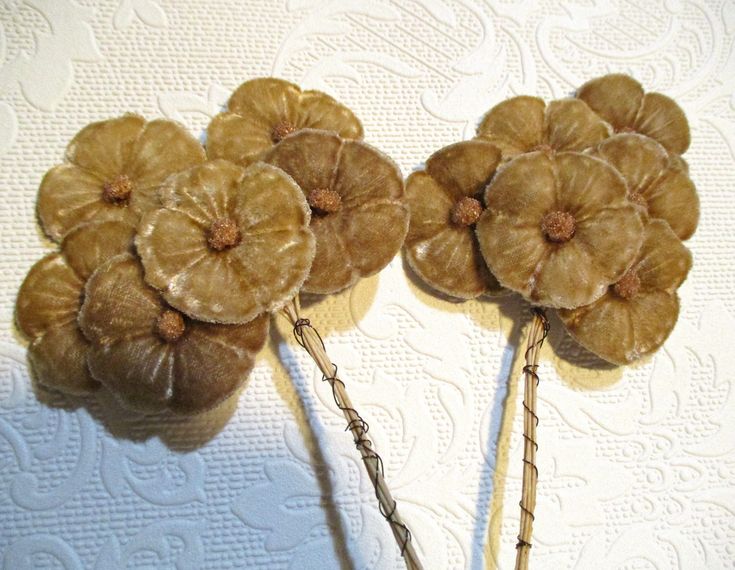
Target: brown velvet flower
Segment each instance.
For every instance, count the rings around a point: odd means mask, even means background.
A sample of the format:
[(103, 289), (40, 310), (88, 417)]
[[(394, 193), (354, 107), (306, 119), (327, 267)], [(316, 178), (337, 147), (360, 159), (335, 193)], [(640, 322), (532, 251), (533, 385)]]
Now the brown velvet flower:
[(602, 295), (610, 284), (618, 281), (632, 263), (641, 243), (643, 226), (638, 208), (627, 199), (627, 186), (616, 170), (601, 160), (580, 153), (566, 152), (553, 155), (536, 151), (518, 157), (499, 170), (486, 190), (485, 199), (487, 208), (478, 222), (476, 230), (481, 251), (489, 267), (502, 286), (518, 292), (534, 303), (549, 307), (573, 308), (591, 303)]
[(193, 318), (205, 321), (235, 324), (245, 323), (264, 311), (274, 311), (295, 296), (308, 274), (314, 254), (314, 237), (309, 230), (310, 211), (301, 190), (291, 178), (275, 167), (261, 163), (244, 168), (223, 160), (213, 160), (170, 177), (160, 190), (161, 207), (148, 212), (139, 223), (136, 245), (144, 267), (146, 282), (160, 291), (167, 303)]
[(501, 293), (502, 289), (488, 269), (481, 255), (474, 228), (484, 208), (482, 203), (484, 191), (501, 159), (501, 152), (493, 145), (481, 139), (453, 144), (440, 149), (428, 159), (424, 170), (412, 173), (407, 180), (406, 193), (411, 214), (409, 230), (405, 243), (406, 258), (410, 266), (421, 279), (438, 291), (457, 298), (470, 299), (480, 295)]
[(631, 77), (623, 74), (609, 74), (592, 80), (584, 84), (577, 92), (577, 97), (585, 101), (589, 107), (609, 123), (616, 132), (636, 132), (656, 140), (672, 153), (682, 154), (688, 149), (690, 142), (690, 134), (688, 122), (682, 109), (670, 98), (660, 93), (653, 92), (645, 93), (641, 84)]
[(157, 291), (145, 283), (141, 263), (131, 255), (120, 255), (99, 268), (88, 281), (85, 291), (85, 299), (79, 318), (81, 329), (90, 342), (88, 363), (92, 376), (103, 384), (129, 408), (145, 411), (173, 410), (178, 413), (192, 414), (210, 409), (231, 395), (245, 380), (252, 369), (255, 355), (264, 345), (268, 333), (269, 315), (263, 315), (243, 325), (222, 325), (195, 321), (168, 306)]
[(631, 268), (594, 303), (572, 310), (560, 310), (559, 314), (568, 331), (580, 344), (611, 363), (627, 364), (659, 349), (673, 329), (679, 314), (679, 301), (676, 291), (686, 277), (692, 263), (691, 254), (667, 224), (661, 220), (651, 220), (644, 229), (643, 244)]
[(386, 266), (400, 249), (408, 229), (408, 208), (405, 203), (403, 178), (399, 169), (388, 157), (363, 142), (343, 139), (334, 133), (309, 129), (305, 129), (284, 139), (266, 156), (266, 160), (287, 172), (300, 186), (312, 210), (311, 228), (316, 238), (316, 253), (310, 274), (303, 287), (304, 292), (323, 294), (333, 293), (349, 287), (359, 279), (376, 273)]
[(580, 99), (563, 99), (550, 102), (547, 106), (541, 98), (526, 96), (517, 96), (499, 103), (487, 113), (477, 130), (477, 137), (491, 142), (500, 149), (504, 160), (510, 159), (517, 155), (538, 150), (569, 151), (582, 151), (595, 145), (610, 135), (609, 127)]
[(142, 213), (156, 205), (156, 189), (169, 175), (204, 161), (204, 150), (197, 140), (189, 134), (183, 126), (168, 120), (155, 120), (147, 123), (141, 116), (128, 114), (121, 117), (88, 125), (77, 134), (66, 149), (66, 163), (54, 167), (44, 176), (39, 190), (37, 208), (39, 218), (45, 232), (51, 239), (58, 241), (77, 224), (92, 220), (119, 220), (135, 225)]
[(104, 222), (81, 225), (68, 234), (63, 243), (63, 253), (52, 253), (37, 262), (30, 270), (19, 291), (16, 307), (16, 320), (19, 328), (31, 341), (28, 351), (28, 357), (38, 382), (46, 387), (73, 394), (82, 395), (96, 390), (100, 385), (89, 375), (86, 363), (88, 344), (78, 327), (77, 318), (82, 301), (85, 282), (96, 268), (109, 258), (129, 250), (132, 244), (132, 227), (120, 222)]
[(315, 90), (302, 91), (298, 86), (283, 80), (274, 78), (258, 78), (244, 83), (233, 93), (228, 102), (228, 109), (214, 117), (208, 128), (206, 148), (209, 158), (223, 158), (244, 166), (261, 159), (276, 144), (290, 134), (304, 128), (320, 129), (334, 132), (346, 139), (361, 139), (363, 134), (362, 124), (350, 110), (327, 94)]
[(602, 142), (592, 153), (615, 167), (625, 179), (628, 185), (630, 199), (641, 206), (651, 218), (663, 219), (668, 223), (680, 239), (685, 240), (692, 236), (696, 229), (699, 216), (699, 201), (695, 187), (689, 176), (685, 163), (676, 155), (670, 155), (664, 147), (651, 138), (632, 133), (614, 136)]

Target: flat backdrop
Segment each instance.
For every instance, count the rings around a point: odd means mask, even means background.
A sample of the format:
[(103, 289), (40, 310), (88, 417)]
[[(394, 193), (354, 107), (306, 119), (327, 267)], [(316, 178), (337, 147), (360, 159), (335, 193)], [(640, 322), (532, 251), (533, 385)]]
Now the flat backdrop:
[[(402, 568), (390, 531), (377, 512), (370, 487), (327, 388), (282, 324), (276, 327), (245, 390), (222, 408), (189, 422), (162, 417), (140, 418), (117, 410), (108, 396), (78, 401), (33, 391), (27, 373), (24, 344), (13, 327), (14, 298), (26, 270), (51, 247), (35, 227), (34, 197), (43, 172), (61, 160), (65, 144), (84, 124), (130, 111), (182, 121), (198, 136), (238, 84), (255, 76), (274, 75), (327, 91), (354, 109), (364, 122), (367, 141), (391, 155), (407, 175), (438, 147), (472, 136), (479, 117), (492, 105), (516, 93), (562, 98), (588, 78), (611, 71), (631, 72), (648, 88), (675, 96), (690, 117), (693, 143), (687, 156), (703, 205), (700, 229), (691, 243), (696, 263), (682, 291), (683, 312), (675, 332), (654, 360), (623, 370), (602, 368), (565, 337), (557, 320), (541, 359), (539, 504), (533, 555), (534, 568), (657, 569), (733, 568), (735, 546), (735, 378), (731, 370), (735, 340), (735, 159), (735, 5), (732, 1), (530, 0), (247, 0), (1, 0), (0, 9), (0, 547), (4, 569), (231, 568)], [(321, 330), (385, 461), (387, 476), (429, 569), (511, 568), (517, 529), (521, 466), (518, 346), (530, 315), (518, 298), (451, 304), (434, 298), (415, 283), (399, 257), (383, 273), (332, 299), (312, 300), (306, 311)]]

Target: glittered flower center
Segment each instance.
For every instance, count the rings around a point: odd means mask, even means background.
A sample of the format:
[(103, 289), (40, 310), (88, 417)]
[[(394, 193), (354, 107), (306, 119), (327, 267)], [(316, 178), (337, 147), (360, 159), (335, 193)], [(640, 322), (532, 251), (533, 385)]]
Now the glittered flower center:
[(634, 298), (639, 293), (641, 286), (641, 281), (636, 271), (634, 270), (630, 270), (616, 283), (614, 284), (613, 289), (616, 294), (620, 297), (627, 300)]
[(308, 203), (316, 213), (323, 214), (330, 214), (335, 213), (341, 209), (341, 196), (336, 191), (325, 188), (319, 188), (311, 191), (307, 198)]
[(172, 343), (177, 341), (181, 338), (185, 331), (185, 323), (182, 315), (177, 311), (168, 309), (163, 311), (156, 321), (155, 330), (157, 335), (164, 341), (168, 343)]
[(104, 200), (109, 203), (120, 205), (125, 204), (128, 202), (133, 189), (133, 184), (129, 177), (123, 174), (116, 176), (113, 180), (104, 183), (102, 195)]
[(454, 204), (451, 214), (451, 219), (454, 224), (463, 227), (468, 227), (476, 223), (482, 214), (483, 207), (479, 200), (471, 197), (463, 197)]
[(568, 212), (558, 211), (554, 211), (545, 215), (541, 222), (541, 229), (547, 240), (557, 243), (564, 243), (570, 240), (574, 236), (576, 229), (576, 221), (573, 215)]
[(287, 121), (282, 121), (272, 128), (271, 136), (273, 143), (279, 143), (283, 139), (289, 135), (297, 131), (297, 128), (291, 123)]
[(221, 251), (235, 246), (239, 244), (242, 236), (238, 227), (235, 221), (229, 218), (218, 218), (212, 222), (207, 236), (208, 245), (213, 249), (217, 251)]
[(648, 205), (646, 200), (640, 192), (634, 191), (628, 195), (629, 200), (635, 204), (644, 208), (647, 209)]

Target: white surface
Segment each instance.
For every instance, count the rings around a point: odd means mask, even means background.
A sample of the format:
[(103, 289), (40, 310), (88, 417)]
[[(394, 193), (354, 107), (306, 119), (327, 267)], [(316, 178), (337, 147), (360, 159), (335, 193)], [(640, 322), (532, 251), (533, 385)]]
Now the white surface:
[[(735, 5), (724, 1), (579, 0), (575, 2), (436, 0), (254, 0), (106, 0), (1, 0), (0, 5), (0, 336), (0, 559), (5, 569), (46, 568), (340, 568), (338, 552), (346, 550), (355, 568), (401, 568), (388, 526), (381, 520), (348, 434), (314, 368), (292, 342), (282, 343), (276, 333), (239, 401), (193, 423), (126, 417), (105, 402), (38, 398), (29, 385), (24, 351), (11, 324), (16, 291), (28, 267), (51, 247), (41, 239), (34, 218), (35, 191), (44, 172), (60, 160), (67, 141), (86, 123), (130, 111), (182, 120), (199, 134), (233, 88), (249, 77), (273, 74), (330, 92), (355, 110), (364, 122), (367, 140), (395, 158), (407, 174), (438, 147), (470, 136), (480, 115), (493, 104), (515, 93), (564, 96), (585, 80), (611, 70), (631, 72), (649, 88), (663, 91), (680, 101), (691, 121), (693, 145), (687, 156), (704, 205), (700, 229), (691, 243), (696, 265), (682, 291), (684, 314), (666, 347), (652, 362), (620, 372), (578, 370), (573, 345), (557, 331), (542, 356), (539, 501), (534, 568), (659, 569), (733, 568), (735, 548), (735, 376), (731, 373), (735, 284), (735, 158)], [(351, 294), (311, 308), (310, 315), (326, 335), (329, 348), (386, 461), (387, 476), (429, 569), (484, 568), (483, 545), (499, 541), (501, 568), (512, 568), (520, 491), (520, 414), (515, 413), (508, 476), (494, 475), (495, 451), (512, 354), (503, 331), (526, 314), (518, 301), (456, 305), (435, 301), (409, 284), (399, 258), (378, 278), (362, 284)], [(489, 512), (504, 504), (499, 534), (488, 531)], [(277, 363), (280, 355), (293, 376)]]

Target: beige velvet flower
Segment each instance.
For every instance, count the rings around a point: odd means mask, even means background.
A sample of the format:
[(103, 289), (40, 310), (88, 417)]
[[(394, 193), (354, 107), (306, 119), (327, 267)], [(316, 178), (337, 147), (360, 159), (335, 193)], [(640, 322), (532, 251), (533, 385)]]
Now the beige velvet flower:
[(310, 211), (301, 190), (289, 176), (273, 166), (257, 163), (246, 169), (224, 160), (213, 160), (173, 176), (161, 188), (161, 208), (149, 211), (139, 223), (136, 245), (144, 267), (146, 281), (160, 291), (170, 305), (193, 318), (206, 321), (235, 324), (245, 323), (261, 313), (278, 309), (296, 294), (307, 276), (314, 256), (314, 237), (309, 230)]
[(618, 282), (608, 288), (604, 295), (592, 304), (575, 309), (558, 311), (561, 319), (572, 336), (582, 345), (607, 361), (617, 364), (627, 364), (659, 349), (673, 329), (679, 314), (679, 301), (676, 291), (686, 277), (692, 263), (691, 254), (666, 223), (660, 220), (652, 220), (645, 227), (642, 247), (633, 265)]
[(171, 174), (204, 161), (204, 149), (180, 124), (167, 120), (155, 120), (147, 123), (141, 116), (128, 114), (121, 117), (88, 125), (77, 134), (66, 149), (66, 163), (54, 167), (44, 176), (39, 190), (37, 208), (39, 219), (45, 232), (51, 239), (58, 241), (77, 224), (92, 220), (119, 220), (135, 224), (143, 212), (156, 205), (156, 188)]
[(481, 251), (489, 267), (502, 286), (518, 292), (533, 303), (556, 308), (573, 308), (591, 303), (602, 295), (610, 284), (616, 282), (632, 263), (641, 243), (643, 226), (638, 208), (628, 200), (626, 184), (616, 170), (601, 160), (579, 153), (567, 152), (550, 155), (540, 151), (517, 157), (499, 171), (486, 190), (485, 199), (487, 208), (478, 222), (476, 230)]
[(400, 249), (408, 229), (408, 208), (405, 203), (403, 178), (397, 166), (387, 156), (361, 141), (345, 140), (333, 133), (309, 129), (305, 129), (284, 139), (266, 156), (266, 160), (287, 172), (300, 186), (312, 210), (311, 228), (316, 238), (316, 255), (308, 278), (303, 287), (304, 292), (323, 294), (333, 293), (349, 287), (359, 279), (376, 273), (385, 267)]
[(73, 394), (82, 395), (96, 390), (100, 385), (89, 375), (86, 363), (88, 344), (78, 327), (77, 318), (82, 301), (85, 282), (94, 270), (109, 258), (129, 250), (132, 244), (132, 228), (121, 222), (105, 222), (101, 224), (87, 224), (79, 226), (67, 235), (63, 243), (64, 254), (58, 253), (49, 254), (34, 265), (26, 277), (19, 291), (16, 307), (16, 320), (19, 328), (31, 341), (28, 351), (28, 357), (34, 373), (39, 383), (46, 387)]
[(240, 325), (222, 325), (195, 321), (168, 306), (157, 291), (145, 284), (141, 263), (130, 254), (115, 257), (96, 271), (87, 283), (84, 302), (79, 318), (81, 329), (90, 342), (88, 362), (92, 376), (103, 384), (127, 407), (143, 411), (157, 411), (167, 409), (186, 414), (198, 413), (213, 407), (234, 393), (243, 383), (252, 369), (255, 356), (265, 343), (270, 315), (263, 315), (250, 322)]
[(641, 84), (631, 77), (623, 74), (609, 74), (592, 80), (584, 84), (577, 92), (577, 97), (585, 101), (589, 107), (609, 123), (616, 132), (628, 132), (633, 131), (652, 138), (656, 140), (672, 153), (682, 154), (688, 149), (690, 142), (690, 134), (688, 122), (683, 111), (675, 101), (660, 93), (653, 92), (645, 93)]
[(649, 217), (665, 220), (681, 240), (685, 240), (692, 236), (697, 227), (699, 215), (699, 201), (695, 186), (689, 177), (686, 165), (677, 155), (670, 155), (664, 147), (651, 138), (633, 133), (614, 135), (600, 144), (592, 153), (615, 167), (625, 179), (628, 185), (630, 199), (644, 208)]
[(352, 111), (325, 93), (313, 90), (303, 91), (296, 85), (277, 78), (259, 78), (243, 83), (230, 97), (227, 110), (217, 115), (208, 126), (206, 147), (209, 158), (223, 158), (245, 166), (261, 159), (273, 146), (290, 134), (304, 128), (320, 129), (334, 132), (346, 139), (361, 139), (363, 134), (362, 125)]
[(477, 129), (477, 137), (491, 142), (500, 149), (504, 160), (510, 159), (517, 155), (538, 150), (569, 151), (582, 151), (595, 145), (610, 135), (609, 127), (580, 99), (564, 99), (552, 101), (547, 106), (541, 98), (526, 96), (517, 96), (499, 103), (488, 112)]
[(502, 289), (487, 267), (481, 255), (474, 228), (484, 208), (482, 203), (484, 191), (501, 160), (501, 152), (493, 145), (481, 139), (453, 144), (440, 149), (428, 159), (424, 170), (412, 173), (407, 180), (406, 193), (411, 214), (409, 230), (405, 243), (406, 258), (410, 266), (420, 278), (437, 291), (457, 298), (470, 299), (480, 295), (501, 293)]

